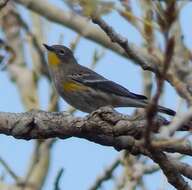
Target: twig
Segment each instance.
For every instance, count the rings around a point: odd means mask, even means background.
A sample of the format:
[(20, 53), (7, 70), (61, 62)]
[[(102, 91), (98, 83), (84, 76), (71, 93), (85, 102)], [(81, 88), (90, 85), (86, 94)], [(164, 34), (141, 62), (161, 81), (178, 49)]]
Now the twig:
[(21, 182), (20, 177), (18, 177), (15, 173), (4, 160), (0, 157), (0, 162), (2, 165), (7, 171), (14, 180), (18, 183), (20, 183)]
[(54, 87), (51, 87), (51, 93), (49, 102), (47, 110), (50, 111), (58, 111), (59, 110), (59, 106), (58, 103), (59, 97)]
[(121, 162), (119, 158), (117, 159), (116, 160), (112, 162), (112, 164), (105, 169), (103, 174), (102, 175), (97, 177), (96, 181), (94, 183), (89, 189), (90, 190), (95, 190), (99, 189), (102, 185), (102, 183), (112, 178), (113, 177), (113, 173), (116, 168), (118, 167)]
[(120, 45), (124, 50), (129, 57), (129, 58), (134, 60), (135, 62), (136, 63), (140, 65), (144, 70), (147, 70), (152, 71), (156, 73), (160, 73), (159, 72), (156, 66), (154, 65), (149, 66), (149, 64), (135, 52), (133, 50), (129, 45), (128, 41), (127, 39), (123, 37), (119, 34), (114, 31), (112, 27), (108, 26), (108, 24), (102, 19), (97, 17), (93, 17), (92, 19), (93, 23), (97, 24), (98, 25), (103, 29), (110, 39), (111, 41), (116, 43)]
[(63, 174), (64, 170), (62, 167), (58, 172), (54, 183), (54, 190), (61, 190), (60, 186), (59, 185), (61, 178)]
[(153, 151), (153, 153), (151, 155), (152, 160), (159, 164), (159, 165), (167, 178), (169, 183), (173, 185), (173, 186), (179, 190), (191, 190), (191, 188), (188, 184), (184, 179), (177, 169), (176, 168), (174, 164), (168, 158), (165, 153), (164, 153), (160, 151)]
[(105, 50), (103, 48), (100, 53), (97, 49), (95, 49), (93, 54), (92, 61), (91, 65), (90, 66), (91, 69), (95, 69), (95, 68), (99, 61), (103, 58), (105, 54)]
[(74, 51), (77, 47), (78, 43), (79, 44), (81, 37), (81, 35), (79, 34), (71, 41), (69, 46), (72, 51), (74, 52)]
[(4, 48), (11, 56), (8, 60), (7, 63), (10, 64), (15, 60), (16, 56), (16, 54), (13, 48), (9, 45), (8, 44), (7, 42), (1, 39), (0, 40), (0, 47)]
[(155, 141), (153, 142), (152, 140), (151, 144), (154, 149), (163, 150), (171, 153), (172, 151), (172, 153), (176, 152), (181, 154), (186, 155), (192, 156), (192, 146), (190, 142), (191, 141), (185, 140), (183, 139), (185, 138), (180, 138), (182, 139), (171, 139), (167, 141), (165, 140), (166, 141), (161, 140), (161, 142)]
[(162, 128), (160, 134), (162, 136), (167, 136), (165, 137), (173, 136), (176, 131), (184, 125), (182, 124), (189, 124), (187, 125), (191, 124), (192, 126), (192, 123), (188, 121), (190, 121), (192, 117), (192, 106), (187, 112), (183, 114), (177, 115), (169, 126), (168, 128)]
[(157, 164), (152, 164), (154, 165), (148, 165), (144, 167), (144, 174), (151, 174), (157, 171), (159, 171), (160, 168), (159, 167)]
[(174, 39), (173, 37), (168, 40), (165, 52), (165, 57), (163, 65), (163, 69), (162, 72), (157, 75), (157, 89), (156, 93), (149, 104), (146, 111), (147, 119), (147, 126), (145, 134), (145, 141), (147, 146), (150, 146), (151, 144), (150, 136), (151, 134), (152, 128), (153, 128), (155, 124), (153, 119), (157, 113), (158, 109), (158, 101), (162, 92), (163, 88), (163, 86), (166, 74), (170, 65), (172, 56), (173, 56), (174, 48)]
[(16, 16), (21, 25), (30, 37), (31, 37), (32, 43), (34, 47), (39, 55), (42, 66), (41, 65), (41, 70), (43, 74), (49, 78), (49, 74), (48, 69), (46, 62), (45, 55), (44, 57), (44, 52), (42, 50), (40, 45), (39, 44), (38, 40), (35, 35), (31, 32), (29, 26), (27, 24), (22, 18), (19, 14), (15, 13)]
[(31, 162), (30, 166), (28, 168), (27, 175), (26, 173), (25, 178), (21, 188), (21, 190), (27, 190), (27, 186), (33, 186), (33, 188), (38, 189), (43, 185), (43, 181), (45, 181), (41, 178), (45, 176), (41, 176), (48, 170), (48, 166), (45, 165), (49, 162), (48, 161), (50, 156), (50, 152), (51, 148), (54, 144), (56, 141), (56, 139), (51, 138), (53, 139), (42, 140), (36, 141), (34, 152)]

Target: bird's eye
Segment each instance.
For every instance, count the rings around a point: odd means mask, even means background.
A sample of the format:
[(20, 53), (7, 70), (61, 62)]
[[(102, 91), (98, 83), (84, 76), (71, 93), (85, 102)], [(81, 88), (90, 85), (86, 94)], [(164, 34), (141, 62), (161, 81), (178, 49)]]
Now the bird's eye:
[(59, 54), (64, 55), (65, 53), (65, 51), (61, 49), (60, 51), (59, 49)]

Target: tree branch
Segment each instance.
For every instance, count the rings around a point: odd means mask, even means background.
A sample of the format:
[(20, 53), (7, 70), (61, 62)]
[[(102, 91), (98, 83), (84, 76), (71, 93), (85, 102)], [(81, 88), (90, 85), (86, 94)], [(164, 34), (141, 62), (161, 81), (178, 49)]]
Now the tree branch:
[(21, 180), (19, 176), (15, 173), (5, 161), (0, 157), (0, 162), (2, 165), (10, 175), (17, 183), (21, 182)]
[(118, 167), (121, 162), (119, 158), (117, 159), (116, 159), (105, 169), (103, 174), (97, 177), (96, 181), (94, 183), (89, 189), (90, 190), (96, 190), (102, 187), (102, 183), (112, 178), (113, 176), (113, 174), (114, 170)]
[[(174, 152), (180, 149), (182, 152), (182, 145), (183, 144), (171, 147), (161, 146), (159, 150), (155, 147), (155, 151), (148, 149), (145, 145), (143, 138), (147, 122), (145, 116), (138, 116), (135, 118), (123, 115), (115, 111), (109, 107), (104, 107), (97, 110), (91, 114), (83, 118), (77, 118), (72, 116), (66, 112), (56, 112), (32, 111), (24, 113), (10, 113), (0, 112), (0, 133), (2, 134), (11, 135), (15, 137), (29, 140), (32, 139), (39, 139), (58, 137), (64, 139), (72, 136), (86, 139), (102, 145), (111, 146), (118, 150), (127, 149), (132, 155), (142, 154), (152, 158), (157, 163), (158, 163), (172, 185), (176, 187), (180, 186), (186, 189), (190, 189), (184, 180), (181, 175), (188, 177), (192, 177), (189, 174), (191, 170), (190, 165), (187, 169), (185, 164), (181, 164), (179, 161), (171, 162), (169, 158), (161, 151)], [(168, 121), (157, 115), (154, 119), (156, 123), (160, 126), (168, 124)], [(191, 146), (185, 147), (185, 152), (191, 154)], [(166, 168), (165, 166), (170, 166), (170, 168)], [(175, 181), (173, 178), (175, 175)]]
[(177, 169), (176, 168), (174, 164), (169, 160), (165, 153), (158, 151), (154, 150), (156, 151), (151, 152), (151, 156), (152, 160), (159, 164), (159, 165), (163, 171), (167, 178), (169, 183), (173, 185), (173, 186), (179, 190), (191, 190), (191, 188), (188, 184), (184, 179)]
[(61, 190), (60, 186), (59, 185), (61, 178), (63, 174), (64, 170), (62, 167), (58, 172), (54, 183), (54, 190)]
[[(22, 113), (12, 113), (0, 112), (0, 133), (3, 134), (10, 135), (14, 137), (28, 140), (33, 139), (44, 139), (57, 137), (60, 138), (68, 138), (73, 136), (86, 139), (104, 145), (109, 146), (113, 146), (120, 150), (125, 149), (134, 142), (135, 145), (142, 147), (143, 143), (142, 138), (147, 124), (145, 114), (134, 117), (123, 115), (117, 112), (109, 107), (102, 107), (89, 115), (83, 118), (78, 118), (73, 116), (66, 112), (49, 112), (33, 110), (28, 112)], [(191, 146), (187, 146), (184, 142), (183, 146), (181, 143), (177, 145), (175, 143), (172, 150), (170, 143), (167, 148), (165, 145), (159, 146), (162, 151), (167, 149), (171, 152), (174, 152), (174, 150), (183, 150), (187, 153), (191, 154)], [(154, 119), (157, 124), (158, 128), (153, 128), (153, 133), (157, 133), (160, 127), (164, 125), (168, 125), (169, 123), (166, 119), (161, 116), (157, 115)], [(158, 138), (157, 142), (162, 140)]]

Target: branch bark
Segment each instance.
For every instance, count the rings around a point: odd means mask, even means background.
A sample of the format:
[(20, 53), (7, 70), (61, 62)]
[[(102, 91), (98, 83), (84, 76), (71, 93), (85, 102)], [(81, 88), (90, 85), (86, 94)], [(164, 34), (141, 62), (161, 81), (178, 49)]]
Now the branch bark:
[[(41, 138), (39, 139), (58, 137), (62, 139), (72, 137), (72, 136), (86, 139), (102, 145), (111, 146), (118, 150), (127, 149), (132, 155), (142, 154), (147, 156), (159, 164), (171, 184), (179, 189), (185, 189), (189, 190), (191, 189), (185, 181), (182, 176), (183, 175), (190, 178), (189, 174), (191, 170), (190, 165), (186, 172), (186, 165), (182, 164), (178, 161), (171, 162), (171, 159), (162, 151), (175, 152), (175, 150), (182, 150), (182, 145), (178, 148), (171, 148), (170, 144), (168, 149), (166, 146), (154, 151), (146, 147), (143, 138), (144, 133), (147, 122), (145, 116), (140, 116), (135, 118), (123, 115), (115, 111), (109, 107), (104, 107), (83, 118), (77, 118), (66, 112), (56, 112), (32, 111), (24, 113), (10, 113), (0, 112), (0, 133), (13, 136), (16, 138), (20, 138), (28, 140)], [(167, 124), (166, 120), (159, 116), (157, 116), (154, 121), (160, 126)], [(186, 152), (187, 154), (188, 150), (191, 155), (191, 146)]]
[[(78, 118), (71, 115), (67, 112), (49, 112), (33, 110), (28, 112), (22, 113), (12, 113), (0, 112), (0, 134), (10, 135), (16, 138), (29, 140), (32, 139), (44, 139), (57, 137), (63, 139), (71, 137), (76, 137), (83, 138), (95, 142), (99, 144), (108, 146), (112, 146), (119, 150), (125, 149), (129, 149), (130, 146), (136, 148), (134, 150), (141, 149), (138, 151), (145, 154), (146, 149), (142, 138), (147, 124), (146, 118), (144, 113), (138, 116), (132, 116), (123, 115), (117, 112), (109, 107), (103, 107), (88, 115), (83, 118)], [(162, 142), (162, 139), (165, 142), (165, 138), (163, 136), (161, 140), (160, 137), (154, 146), (162, 151), (166, 151), (172, 153), (177, 152), (188, 155), (192, 154), (191, 152), (192, 148), (187, 142), (183, 141), (183, 143), (168, 143), (158, 144), (158, 142)], [(158, 127), (152, 129), (153, 134), (158, 132), (159, 128), (164, 125), (164, 126), (170, 124), (166, 119), (161, 116), (157, 115), (154, 119), (154, 121)], [(155, 142), (155, 135), (154, 138)]]
[[(87, 140), (95, 141), (101, 144), (110, 146), (114, 145), (114, 138), (123, 135), (123, 136), (130, 135), (137, 139), (141, 138), (146, 124), (146, 120), (144, 115), (135, 118), (123, 115), (115, 111), (111, 108), (107, 107), (104, 107), (97, 110), (84, 118), (77, 118), (73, 116), (66, 112), (51, 112), (39, 111), (33, 110), (28, 112), (22, 113), (12, 113), (0, 112), (0, 133), (3, 134), (10, 135), (16, 138), (20, 138), (28, 140), (33, 139), (43, 139), (56, 137), (63, 138), (67, 138), (73, 136), (84, 138), (89, 139)], [(163, 118), (159, 116), (156, 119), (160, 127), (168, 122), (168, 121)]]

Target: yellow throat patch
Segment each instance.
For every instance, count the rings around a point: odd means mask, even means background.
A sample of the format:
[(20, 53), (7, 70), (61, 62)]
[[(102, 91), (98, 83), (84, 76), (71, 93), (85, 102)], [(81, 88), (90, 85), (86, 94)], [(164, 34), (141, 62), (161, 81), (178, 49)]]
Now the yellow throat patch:
[(89, 89), (85, 86), (80, 84), (78, 84), (74, 82), (65, 82), (63, 86), (64, 90), (67, 91), (77, 91), (86, 90)]
[(48, 52), (48, 61), (50, 65), (52, 65), (56, 66), (56, 65), (60, 64), (60, 60), (57, 55), (53, 52)]

